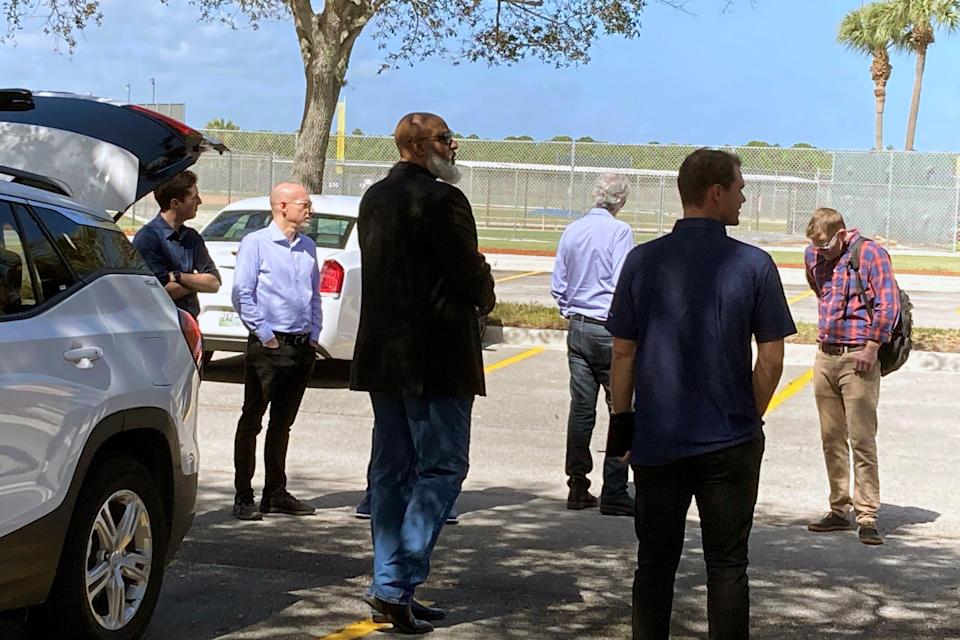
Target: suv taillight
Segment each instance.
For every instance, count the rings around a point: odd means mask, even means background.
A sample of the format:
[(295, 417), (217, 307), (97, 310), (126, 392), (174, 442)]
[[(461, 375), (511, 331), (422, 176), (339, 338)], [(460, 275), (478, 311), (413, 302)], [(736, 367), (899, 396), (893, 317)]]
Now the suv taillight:
[(198, 368), (200, 367), (203, 357), (203, 350), (201, 332), (197, 321), (190, 314), (185, 311), (178, 309), (180, 324), (182, 332), (192, 355)]
[(186, 137), (194, 136), (198, 137), (202, 137), (200, 133), (188, 125), (171, 117), (141, 106), (132, 104), (125, 107), (156, 121), (161, 122)]
[(339, 296), (342, 291), (345, 273), (342, 265), (332, 259), (324, 261), (320, 274), (320, 282), (319, 291), (321, 295), (332, 296)]

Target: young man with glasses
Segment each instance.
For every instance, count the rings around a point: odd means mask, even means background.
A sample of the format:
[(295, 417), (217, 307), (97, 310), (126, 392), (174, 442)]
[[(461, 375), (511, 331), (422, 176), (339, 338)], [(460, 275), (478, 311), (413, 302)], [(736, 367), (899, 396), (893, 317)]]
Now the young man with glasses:
[[(818, 208), (808, 224), (806, 234), (811, 244), (804, 250), (807, 282), (818, 297), (818, 348), (814, 369), (814, 391), (820, 420), (822, 444), (830, 487), (830, 512), (807, 527), (812, 532), (850, 531), (855, 527), (849, 518), (852, 507), (861, 542), (872, 545), (883, 544), (877, 526), (880, 497), (876, 438), (880, 377), (878, 353), (881, 344), (889, 342), (900, 310), (899, 295), (888, 253), (872, 240), (863, 239), (856, 229), (846, 229), (841, 213), (829, 208)], [(853, 247), (859, 247), (859, 272), (866, 296), (861, 296), (857, 286), (857, 275), (850, 264)], [(850, 493), (851, 448), (854, 468), (854, 490), (852, 500)]]
[[(233, 514), (241, 520), (261, 520), (264, 513), (280, 513), (292, 515), (312, 515), (314, 509), (291, 495), (286, 488), (285, 464), (290, 428), (294, 422), (314, 366), (322, 320), (316, 247), (314, 241), (301, 231), (312, 216), (311, 200), (305, 188), (299, 184), (280, 183), (269, 194), (273, 221), (268, 227), (249, 234), (241, 241), (236, 260), (232, 298), (234, 306), (250, 333), (246, 350), (244, 403), (235, 438), (235, 499)], [(256, 464), (256, 442), (268, 404), (270, 413), (264, 450), (265, 482), (259, 509), (255, 503), (251, 483)]]

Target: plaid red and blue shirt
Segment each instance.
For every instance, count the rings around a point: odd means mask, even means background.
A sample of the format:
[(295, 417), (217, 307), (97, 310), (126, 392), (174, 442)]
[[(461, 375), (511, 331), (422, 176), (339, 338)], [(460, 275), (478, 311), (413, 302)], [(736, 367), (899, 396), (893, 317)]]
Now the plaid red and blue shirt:
[(861, 247), (860, 276), (867, 298), (873, 302), (873, 319), (857, 292), (856, 274), (849, 265), (850, 248), (860, 235), (858, 231), (851, 229), (845, 251), (835, 260), (824, 260), (816, 248), (808, 246), (805, 251), (806, 274), (808, 282), (819, 299), (818, 308), (819, 314), (818, 341), (822, 343), (857, 345), (870, 341), (881, 343), (889, 342), (900, 311), (899, 294), (888, 252), (875, 242), (865, 239)]

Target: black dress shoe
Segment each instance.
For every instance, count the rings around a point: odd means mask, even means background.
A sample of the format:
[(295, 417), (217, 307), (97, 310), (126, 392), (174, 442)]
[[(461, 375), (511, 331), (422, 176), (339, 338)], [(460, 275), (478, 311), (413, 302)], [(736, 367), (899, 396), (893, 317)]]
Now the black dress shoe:
[(236, 497), (232, 512), (237, 519), (244, 520), (262, 520), (262, 514), (257, 508), (252, 497)]
[[(429, 607), (413, 599), (411, 602), (411, 611), (414, 617), (420, 620), (433, 621), (443, 620), (446, 616), (446, 612), (442, 609), (433, 607)], [(390, 622), (384, 614), (375, 613), (372, 618), (374, 622), (379, 623)]]
[[(426, 620), (429, 622), (434, 622), (438, 620), (442, 620), (447, 617), (447, 612), (436, 607), (429, 607), (414, 600), (410, 600), (410, 610), (413, 614), (413, 617), (419, 620)], [(373, 616), (373, 621), (379, 623), (390, 622), (385, 615), (376, 612)]]
[(384, 616), (385, 620), (393, 625), (398, 632), (405, 634), (425, 634), (433, 631), (433, 626), (428, 622), (416, 618), (413, 614), (411, 604), (396, 604), (387, 602), (373, 596), (368, 595), (363, 598), (368, 605)]
[(316, 512), (314, 508), (299, 500), (285, 490), (281, 490), (268, 496), (263, 496), (261, 500), (259, 509), (262, 514), (277, 513), (300, 516), (312, 515)]

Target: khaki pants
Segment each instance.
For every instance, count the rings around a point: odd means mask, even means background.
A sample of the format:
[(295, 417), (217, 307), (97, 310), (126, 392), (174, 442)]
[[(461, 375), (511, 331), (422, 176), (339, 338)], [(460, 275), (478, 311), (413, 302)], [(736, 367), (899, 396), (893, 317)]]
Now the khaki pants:
[[(818, 350), (814, 368), (814, 389), (821, 427), (821, 436), (830, 488), (830, 508), (836, 515), (847, 516), (852, 504), (858, 525), (875, 524), (880, 501), (877, 448), (876, 444), (877, 416), (880, 382), (879, 362), (868, 374), (857, 375), (855, 371), (854, 354), (830, 355)], [(850, 448), (853, 452), (854, 490), (852, 501), (850, 495)]]

